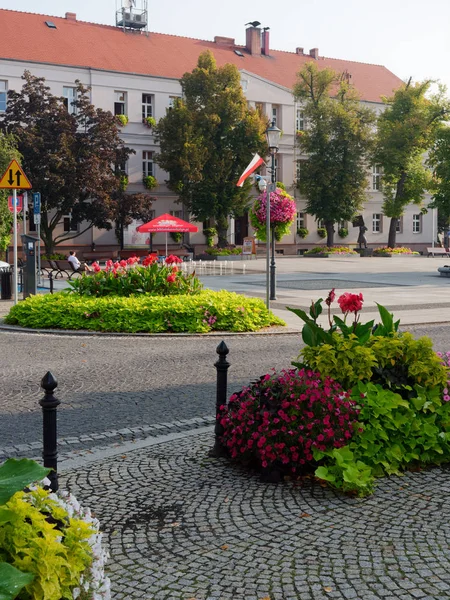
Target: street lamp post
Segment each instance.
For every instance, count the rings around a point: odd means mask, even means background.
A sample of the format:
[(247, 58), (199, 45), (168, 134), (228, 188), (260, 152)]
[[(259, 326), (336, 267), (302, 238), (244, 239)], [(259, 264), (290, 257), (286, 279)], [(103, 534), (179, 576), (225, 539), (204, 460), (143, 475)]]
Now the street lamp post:
[[(267, 220), (267, 244), (269, 244), (270, 210), (270, 192), (275, 191), (276, 187), (275, 156), (279, 148), (279, 143), (281, 136), (281, 130), (277, 128), (273, 120), (271, 125), (266, 131), (266, 136), (271, 156), (271, 183), (270, 190), (267, 190), (266, 210)], [(270, 282), (270, 300), (276, 300), (276, 275), (275, 252), (275, 231), (273, 226), (271, 229), (271, 247)]]

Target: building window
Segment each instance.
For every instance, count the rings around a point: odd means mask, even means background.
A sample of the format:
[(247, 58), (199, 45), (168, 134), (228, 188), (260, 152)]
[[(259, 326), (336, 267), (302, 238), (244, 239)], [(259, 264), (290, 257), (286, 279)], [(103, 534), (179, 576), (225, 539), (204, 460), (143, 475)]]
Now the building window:
[(154, 96), (151, 94), (142, 94), (142, 117), (143, 121), (148, 117), (153, 117), (153, 110)]
[(183, 211), (181, 210), (170, 210), (170, 215), (175, 217), (178, 218), (182, 219), (183, 217)]
[(114, 115), (126, 115), (127, 113), (126, 109), (127, 93), (123, 91), (115, 91), (114, 94), (115, 94), (114, 111)]
[(297, 226), (297, 230), (302, 228), (306, 228), (306, 213), (304, 212), (297, 212), (296, 222)]
[(169, 110), (170, 110), (174, 107), (176, 100), (182, 98), (179, 96), (169, 96)]
[(401, 218), (398, 218), (396, 228), (396, 233), (403, 233), (403, 217), (399, 217)]
[(150, 151), (143, 151), (142, 155), (143, 157), (142, 165), (143, 175), (144, 178), (148, 176), (154, 176), (154, 161), (153, 163), (154, 152)]
[(422, 231), (422, 215), (420, 214), (413, 214), (413, 233), (421, 233)]
[(70, 214), (63, 217), (63, 224), (64, 232), (69, 232), (78, 231), (78, 224), (74, 223), (73, 223), (71, 215)]
[(76, 102), (77, 98), (77, 93), (76, 88), (72, 87), (63, 87), (63, 91), (64, 103), (67, 109), (70, 114), (77, 114), (77, 108), (74, 103)]
[(381, 166), (379, 165), (373, 165), (372, 170), (372, 190), (375, 191), (379, 191), (381, 188)]
[(0, 80), (0, 113), (2, 113), (6, 111), (7, 101), (7, 81), (3, 80)]
[(272, 121), (275, 126), (278, 126), (279, 116), (279, 107), (276, 105), (272, 105)]
[(383, 215), (380, 213), (374, 213), (372, 216), (372, 233), (381, 233), (382, 231), (382, 219)]
[(305, 159), (300, 159), (296, 161), (296, 177), (297, 183), (300, 182), (302, 173), (303, 168), (304, 169), (307, 162), (307, 160)]
[(302, 131), (306, 128), (305, 127), (304, 110), (298, 109), (296, 111), (296, 131)]

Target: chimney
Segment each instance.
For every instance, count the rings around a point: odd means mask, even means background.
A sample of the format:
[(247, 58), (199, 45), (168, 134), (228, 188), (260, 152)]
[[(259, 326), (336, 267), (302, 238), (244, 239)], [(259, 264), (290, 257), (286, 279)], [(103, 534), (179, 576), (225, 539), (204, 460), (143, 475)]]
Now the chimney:
[(296, 54), (299, 55), (303, 55), (304, 53), (304, 48), (302, 47), (297, 47), (296, 50)]
[(76, 21), (76, 13), (68, 12), (66, 12), (65, 15), (66, 20)]
[(261, 31), (259, 27), (255, 27), (251, 26), (246, 29), (246, 48), (248, 52), (252, 55), (261, 55)]
[(269, 48), (269, 32), (268, 28), (264, 28), (263, 30), (262, 37), (262, 54), (268, 57), (270, 53)]
[(318, 59), (319, 55), (319, 49), (317, 48), (312, 48), (314, 49), (310, 49), (309, 53), (311, 57), (312, 57), (316, 60)]
[(219, 45), (229, 45), (234, 46), (235, 44), (235, 39), (221, 36), (215, 36), (214, 38), (214, 42)]

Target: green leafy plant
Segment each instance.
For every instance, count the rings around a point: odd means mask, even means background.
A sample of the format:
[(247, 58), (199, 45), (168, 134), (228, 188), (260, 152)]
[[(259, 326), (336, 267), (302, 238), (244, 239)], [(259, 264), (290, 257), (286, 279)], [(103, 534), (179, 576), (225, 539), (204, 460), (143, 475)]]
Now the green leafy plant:
[(116, 115), (116, 122), (121, 126), (126, 126), (129, 121), (129, 120), (128, 116), (123, 114), (118, 114), (120, 115)]
[(203, 233), (206, 239), (207, 246), (211, 249), (214, 245), (214, 237), (217, 236), (217, 229), (214, 227), (208, 227), (203, 229)]
[(349, 233), (347, 228), (343, 227), (342, 227), (338, 229), (338, 234), (340, 238), (345, 238), (347, 237)]
[(129, 180), (128, 176), (124, 174), (120, 176), (119, 186), (121, 192), (125, 192), (128, 186)]
[(230, 292), (204, 291), (194, 295), (159, 296), (147, 295), (127, 297), (109, 296), (98, 298), (62, 292), (51, 295), (36, 295), (14, 306), (6, 318), (8, 323), (33, 328), (57, 328), (74, 330), (113, 331), (133, 333), (138, 332), (160, 333), (165, 332), (179, 332), (206, 333), (210, 331), (254, 331), (273, 325), (286, 325), (283, 321), (268, 311), (261, 299), (249, 298)]
[(55, 253), (51, 254), (45, 254), (41, 255), (41, 259), (46, 260), (66, 260), (67, 258), (67, 256), (65, 254), (61, 253)]
[(220, 248), (215, 247), (211, 248), (206, 248), (205, 253), (210, 255), (213, 256), (225, 256), (238, 255), (242, 254), (242, 248), (238, 247), (229, 248), (231, 247), (224, 248)]
[(153, 118), (155, 117), (148, 116), (143, 119), (143, 123), (149, 128), (154, 128), (156, 125), (156, 120)]
[(303, 239), (307, 237), (309, 233), (308, 229), (303, 227), (297, 229), (297, 235), (301, 238)]
[(317, 230), (317, 235), (321, 238), (323, 239), (324, 238), (327, 236), (327, 232), (325, 228), (323, 227), (319, 227)]
[(346, 246), (334, 246), (330, 247), (324, 246), (316, 246), (305, 251), (305, 255), (320, 254), (344, 254), (357, 255), (358, 253)]
[(397, 247), (393, 248), (385, 247), (380, 247), (373, 250), (373, 255), (390, 255), (394, 254), (411, 255), (419, 255), (419, 252), (413, 251), (409, 248), (405, 247)]
[(143, 177), (143, 183), (145, 188), (149, 190), (151, 190), (157, 187), (158, 186), (158, 182), (154, 176), (150, 175)]
[(170, 236), (173, 240), (174, 242), (179, 243), (182, 241), (183, 237), (183, 233), (179, 232), (170, 232)]

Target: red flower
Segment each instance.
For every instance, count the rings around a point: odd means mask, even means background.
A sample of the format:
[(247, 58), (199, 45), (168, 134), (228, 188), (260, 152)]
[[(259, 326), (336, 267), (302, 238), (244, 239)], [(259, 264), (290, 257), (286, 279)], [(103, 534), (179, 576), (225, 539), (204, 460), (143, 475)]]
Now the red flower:
[(165, 259), (165, 263), (167, 264), (171, 264), (182, 263), (182, 259), (174, 255), (170, 255)]
[(121, 260), (119, 264), (120, 264), (120, 266), (125, 268), (127, 265), (128, 264), (126, 260)]
[(149, 254), (148, 256), (144, 258), (143, 263), (142, 261), (143, 266), (148, 266), (152, 264), (157, 261), (157, 256), (154, 254)]
[(101, 271), (101, 269), (98, 263), (97, 262), (93, 262), (92, 265), (92, 267), (96, 273)]
[(343, 313), (354, 312), (355, 314), (362, 309), (363, 301), (363, 294), (353, 294), (346, 292), (338, 298), (338, 303)]
[(171, 283), (175, 282), (176, 278), (176, 275), (174, 274), (172, 274), (167, 276), (167, 282)]
[(336, 294), (335, 293), (335, 288), (332, 288), (328, 295), (327, 300), (326, 298), (325, 302), (329, 307), (331, 304), (335, 299)]

